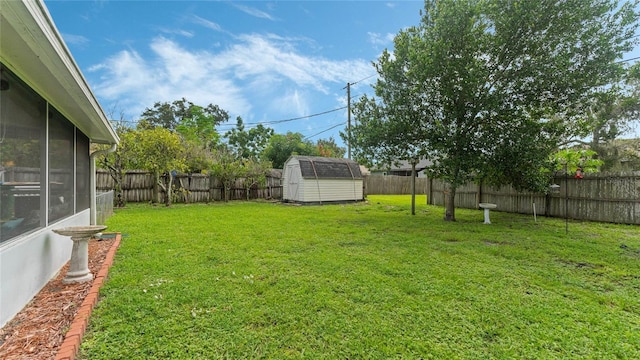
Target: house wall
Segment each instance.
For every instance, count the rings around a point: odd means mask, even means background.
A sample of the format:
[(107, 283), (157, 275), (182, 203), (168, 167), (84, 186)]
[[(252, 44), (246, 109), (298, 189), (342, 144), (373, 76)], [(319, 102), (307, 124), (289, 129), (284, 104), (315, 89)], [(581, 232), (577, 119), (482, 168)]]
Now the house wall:
[(88, 225), (90, 217), (90, 210), (86, 210), (22, 237), (3, 246), (0, 253), (0, 327), (3, 326), (21, 310), (59, 270), (69, 259), (71, 254), (72, 242), (69, 238), (55, 234), (51, 229), (77, 225)]
[(43, 0), (25, 0), (20, 1), (2, 1), (0, 15), (0, 74), (3, 84), (0, 96), (0, 116), (2, 133), (0, 145), (0, 260), (0, 326), (4, 326), (59, 270), (69, 260), (72, 242), (50, 231), (59, 227), (90, 224), (90, 169), (89, 142), (116, 144), (118, 138), (62, 39), (49, 15)]
[(0, 122), (2, 130), (2, 140), (0, 144), (0, 168), (2, 175), (0, 186), (0, 325), (4, 325), (50, 280), (69, 259), (72, 245), (70, 240), (59, 240), (60, 236), (52, 234), (51, 229), (74, 225), (90, 225), (90, 172), (89, 139), (60, 112), (22, 80), (21, 76), (12, 72), (0, 61), (2, 79), (7, 84), (0, 97)]
[[(381, 176), (399, 176), (410, 177), (411, 175), (411, 170), (372, 170), (370, 175)], [(416, 177), (421, 178), (427, 178), (427, 176), (424, 170), (419, 170), (421, 171), (417, 171)]]
[(299, 201), (304, 202), (320, 202), (343, 201), (358, 201), (363, 199), (363, 182), (360, 178), (355, 180), (349, 179), (345, 180), (341, 179), (318, 179), (320, 180), (306, 178), (300, 186), (303, 189), (302, 194), (304, 196), (299, 197)]

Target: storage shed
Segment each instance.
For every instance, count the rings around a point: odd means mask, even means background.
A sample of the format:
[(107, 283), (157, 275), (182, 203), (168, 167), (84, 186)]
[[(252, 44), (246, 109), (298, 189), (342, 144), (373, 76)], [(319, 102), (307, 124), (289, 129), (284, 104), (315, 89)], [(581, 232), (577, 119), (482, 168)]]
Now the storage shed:
[(347, 159), (304, 156), (292, 156), (284, 163), (283, 186), (283, 201), (310, 204), (316, 204), (359, 201), (363, 200), (363, 177), (360, 170), (360, 166), (355, 161)]

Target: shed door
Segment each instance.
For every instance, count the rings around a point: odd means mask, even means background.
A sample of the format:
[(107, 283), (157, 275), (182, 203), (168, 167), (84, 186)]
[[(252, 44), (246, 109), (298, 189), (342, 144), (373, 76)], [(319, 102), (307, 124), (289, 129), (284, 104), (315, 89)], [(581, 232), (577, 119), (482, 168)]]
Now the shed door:
[(299, 164), (292, 164), (287, 166), (286, 172), (287, 186), (287, 199), (295, 200), (299, 200), (298, 197), (298, 193), (300, 178), (300, 171)]

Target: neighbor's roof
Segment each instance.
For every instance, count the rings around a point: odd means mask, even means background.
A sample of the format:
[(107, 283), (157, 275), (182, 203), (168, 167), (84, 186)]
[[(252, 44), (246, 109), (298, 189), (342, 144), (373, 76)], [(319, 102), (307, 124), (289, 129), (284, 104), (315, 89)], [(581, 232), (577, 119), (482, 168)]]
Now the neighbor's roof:
[(42, 0), (23, 0), (21, 1), (0, 1), (0, 61), (42, 96), (94, 142), (105, 143), (117, 143), (119, 139), (73, 58), (51, 18)]
[(359, 164), (352, 160), (340, 158), (314, 157), (310, 156), (292, 156), (287, 162), (293, 158), (297, 159), (300, 165), (301, 174), (303, 178), (334, 179), (362, 179), (362, 175)]
[[(412, 166), (410, 161), (406, 160), (402, 160), (397, 163), (398, 164), (393, 164), (391, 165), (389, 170), (392, 171), (410, 171), (412, 170)], [(420, 159), (418, 163), (416, 165), (416, 171), (420, 171), (433, 164), (434, 163), (430, 160), (424, 159)]]

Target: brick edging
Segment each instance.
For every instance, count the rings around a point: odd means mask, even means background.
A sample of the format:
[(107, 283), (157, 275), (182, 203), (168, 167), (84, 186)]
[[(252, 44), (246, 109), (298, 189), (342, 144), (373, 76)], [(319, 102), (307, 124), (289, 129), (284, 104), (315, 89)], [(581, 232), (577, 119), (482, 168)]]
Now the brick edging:
[(83, 337), (92, 311), (98, 300), (99, 294), (99, 290), (104, 283), (109, 270), (113, 263), (116, 251), (120, 244), (121, 238), (121, 234), (117, 232), (115, 240), (108, 251), (101, 267), (94, 279), (91, 287), (87, 295), (81, 304), (79, 309), (72, 322), (69, 330), (66, 334), (64, 340), (59, 349), (54, 360), (74, 360), (77, 354)]

